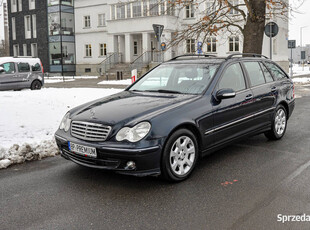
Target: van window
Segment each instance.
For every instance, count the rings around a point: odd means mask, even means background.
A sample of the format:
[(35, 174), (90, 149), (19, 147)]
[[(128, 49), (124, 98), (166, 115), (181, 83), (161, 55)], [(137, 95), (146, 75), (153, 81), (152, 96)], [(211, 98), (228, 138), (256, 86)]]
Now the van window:
[(28, 63), (18, 63), (18, 71), (21, 72), (29, 72), (30, 71), (30, 67)]
[(41, 71), (41, 65), (38, 63), (36, 63), (36, 64), (32, 66), (32, 71)]
[(280, 80), (286, 78), (287, 78), (286, 74), (277, 66), (274, 64), (269, 62), (265, 62), (265, 63), (267, 67), (275, 77), (277, 79), (275, 80)]
[(235, 64), (233, 64), (228, 67), (222, 77), (219, 84), (219, 89), (231, 88), (232, 89), (237, 92), (238, 91), (240, 91), (246, 89), (246, 86), (244, 77), (243, 72), (239, 63)]
[(251, 85), (252, 87), (260, 85), (265, 83), (265, 80), (263, 72), (258, 62), (244, 62), (244, 65), (248, 73), (250, 79)]
[(15, 73), (15, 63), (5, 63), (0, 65), (2, 68), (3, 66), (4, 72), (0, 73), (1, 74), (11, 74)]

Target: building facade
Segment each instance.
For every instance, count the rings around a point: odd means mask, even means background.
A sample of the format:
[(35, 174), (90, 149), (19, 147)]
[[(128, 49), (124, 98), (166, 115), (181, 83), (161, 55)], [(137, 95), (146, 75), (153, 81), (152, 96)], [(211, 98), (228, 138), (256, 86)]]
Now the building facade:
[[(169, 0), (137, 0), (133, 1), (105, 0), (95, 0), (89, 1), (75, 0), (76, 42), (77, 74), (98, 74), (98, 66), (114, 53), (120, 53), (119, 58), (121, 62), (129, 64), (133, 62), (144, 54), (155, 52), (159, 49), (159, 45), (155, 36), (152, 25), (157, 24), (165, 25), (161, 41), (168, 44), (173, 38), (174, 33), (181, 30), (187, 26), (193, 24), (199, 20), (208, 9), (208, 0), (203, 4), (189, 6), (182, 9), (176, 9), (171, 5)], [(242, 34), (224, 32), (214, 36), (210, 36), (202, 45), (201, 52), (223, 56), (238, 52), (242, 52), (243, 42)], [(288, 71), (287, 39), (288, 35), (288, 22), (279, 18), (272, 19), (267, 19), (267, 22), (272, 21), (277, 23), (279, 27), (279, 34), (274, 38), (272, 38), (272, 51), (273, 59)], [(198, 43), (203, 40), (188, 38), (178, 45), (171, 48), (164, 52), (165, 61), (177, 55), (188, 53), (197, 53), (198, 47)], [(270, 41), (268, 37), (264, 36), (263, 49), (263, 54), (268, 57), (270, 53)]]
[(75, 56), (74, 17), (73, 0), (8, 0), (9, 10), (9, 24), (10, 30), (9, 34), (10, 46), (10, 56), (28, 56), (39, 57), (43, 64), (45, 71), (56, 74), (72, 75), (75, 74)]
[(6, 0), (0, 0), (0, 56), (8, 56), (9, 54), (9, 46), (8, 29), (8, 9)]
[[(293, 63), (300, 64), (304, 62), (310, 62), (310, 44), (308, 44), (302, 47), (299, 46), (294, 49), (292, 49), (292, 53), (291, 53), (291, 49), (289, 49), (288, 56), (289, 54), (289, 58), (291, 58), (291, 54), (292, 54)], [(304, 51), (305, 53), (305, 59), (302, 59), (301, 52)]]

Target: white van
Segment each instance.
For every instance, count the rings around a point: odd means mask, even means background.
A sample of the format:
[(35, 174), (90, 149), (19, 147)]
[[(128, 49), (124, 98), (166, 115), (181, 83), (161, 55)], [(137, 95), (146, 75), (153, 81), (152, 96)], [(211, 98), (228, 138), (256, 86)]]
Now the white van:
[(32, 90), (40, 90), (44, 83), (44, 71), (42, 63), (39, 58), (25, 57), (0, 57), (0, 90), (20, 90), (25, 88), (29, 88)]

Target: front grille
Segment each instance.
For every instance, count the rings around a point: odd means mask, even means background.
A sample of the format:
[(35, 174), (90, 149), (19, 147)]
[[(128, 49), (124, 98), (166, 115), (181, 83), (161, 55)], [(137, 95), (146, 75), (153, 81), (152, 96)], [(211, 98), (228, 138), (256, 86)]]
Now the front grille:
[(92, 141), (105, 141), (107, 138), (111, 130), (111, 127), (109, 126), (104, 125), (95, 123), (84, 122), (78, 121), (72, 121), (71, 128), (71, 135), (75, 137), (83, 140)]

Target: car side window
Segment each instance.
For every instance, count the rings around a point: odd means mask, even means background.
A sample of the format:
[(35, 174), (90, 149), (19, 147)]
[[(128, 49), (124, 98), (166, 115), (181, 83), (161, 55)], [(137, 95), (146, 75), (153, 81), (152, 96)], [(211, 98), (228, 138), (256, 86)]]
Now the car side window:
[(244, 77), (243, 72), (239, 63), (237, 63), (229, 66), (225, 71), (219, 83), (219, 89), (231, 88), (232, 89), (237, 92), (238, 91), (240, 91), (246, 89), (246, 85)]
[(274, 80), (271, 74), (264, 64), (262, 63), (260, 63), (260, 65), (262, 69), (267, 83), (271, 82), (275, 81)]
[(15, 73), (15, 63), (9, 62), (11, 63), (5, 63), (0, 65), (0, 68), (1, 66), (4, 70), (4, 72), (0, 73), (1, 74), (11, 74)]
[(244, 65), (248, 73), (250, 80), (250, 82), (252, 87), (260, 85), (266, 83), (265, 80), (263, 72), (258, 62), (244, 62)]
[(267, 67), (275, 77), (277, 79), (275, 80), (280, 80), (286, 78), (287, 78), (286, 74), (277, 66), (274, 64), (269, 62), (265, 62), (265, 63)]
[(28, 63), (18, 63), (18, 71), (21, 72), (30, 72), (30, 67)]
[(41, 71), (41, 67), (39, 63), (34, 64), (36, 65), (32, 65), (32, 71)]

